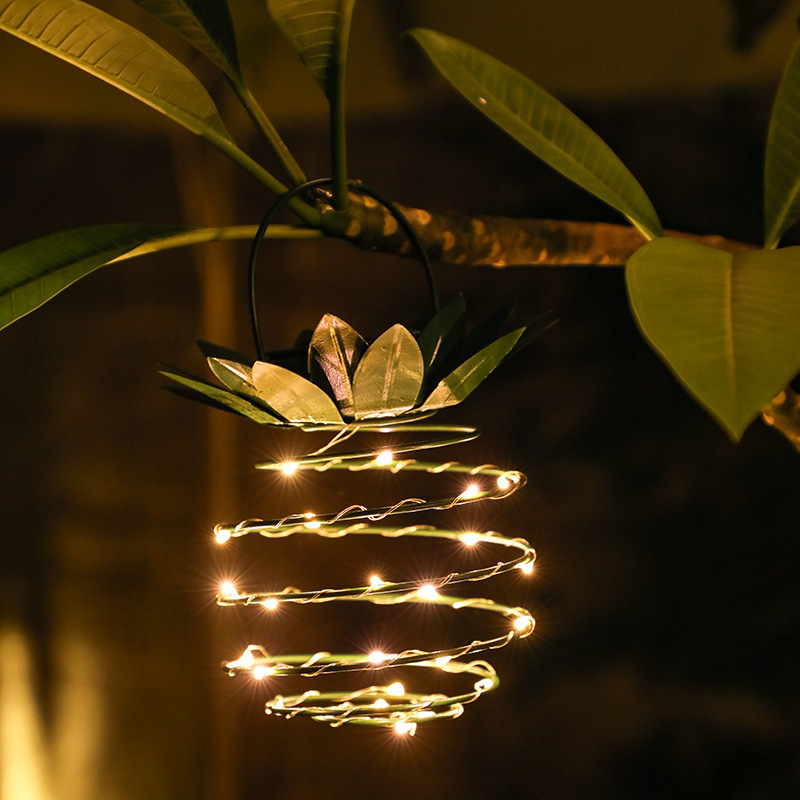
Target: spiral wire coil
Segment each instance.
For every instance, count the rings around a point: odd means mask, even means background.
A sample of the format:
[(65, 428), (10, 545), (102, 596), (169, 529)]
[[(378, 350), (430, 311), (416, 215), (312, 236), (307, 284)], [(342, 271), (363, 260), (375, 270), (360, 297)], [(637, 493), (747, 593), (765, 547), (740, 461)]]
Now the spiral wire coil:
[(458, 695), (407, 692), (400, 681), (350, 692), (320, 692), (313, 689), (297, 695), (272, 697), (266, 704), (267, 713), (285, 717), (308, 716), (331, 725), (354, 724), (393, 727), (398, 733), (413, 734), (419, 722), (460, 716), (465, 706), (500, 683), (493, 667), (485, 660), (469, 660), (473, 655), (498, 648), (532, 633), (535, 621), (529, 611), (484, 598), (450, 596), (440, 591), (467, 582), (479, 581), (517, 569), (528, 575), (532, 571), (536, 553), (524, 539), (506, 537), (497, 533), (453, 530), (425, 525), (396, 526), (393, 518), (414, 512), (450, 509), (477, 501), (506, 499), (527, 482), (523, 473), (486, 464), (474, 466), (453, 461), (435, 462), (410, 457), (421, 451), (467, 441), (478, 436), (475, 428), (415, 423), (371, 428), (384, 433), (425, 432), (435, 437), (396, 446), (396, 450), (364, 450), (340, 453), (331, 452), (331, 447), (359, 431), (358, 426), (339, 432), (325, 448), (295, 461), (260, 463), (255, 467), (290, 475), (300, 471), (324, 472), (329, 470), (446, 473), (464, 474), (473, 481), (458, 495), (432, 499), (409, 497), (387, 506), (370, 508), (352, 504), (333, 514), (301, 513), (270, 520), (249, 519), (233, 525), (217, 524), (214, 534), (221, 545), (233, 538), (255, 535), (273, 539), (295, 536), (343, 537), (347, 536), (422, 537), (456, 541), (469, 547), (488, 545), (505, 548), (504, 558), (489, 565), (425, 580), (386, 581), (374, 576), (366, 586), (304, 590), (289, 586), (281, 591), (239, 591), (230, 583), (223, 585), (216, 599), (220, 605), (259, 605), (271, 611), (285, 603), (366, 602), (377, 605), (427, 604), (494, 613), (505, 619), (504, 633), (434, 650), (408, 649), (395, 653), (382, 652), (337, 654), (323, 651), (301, 655), (272, 655), (261, 645), (250, 644), (238, 659), (222, 664), (230, 676), (245, 673), (258, 680), (282, 676), (314, 677), (329, 673), (408, 666), (439, 670), (450, 675), (467, 675), (475, 679), (471, 689)]

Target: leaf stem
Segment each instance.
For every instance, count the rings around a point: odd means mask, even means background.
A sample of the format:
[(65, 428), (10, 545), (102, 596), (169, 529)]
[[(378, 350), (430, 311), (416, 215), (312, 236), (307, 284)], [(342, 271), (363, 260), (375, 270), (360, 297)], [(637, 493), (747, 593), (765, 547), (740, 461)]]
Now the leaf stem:
[(307, 177), (282, 139), (272, 123), (247, 87), (242, 83), (231, 78), (231, 84), (239, 99), (258, 130), (264, 137), (294, 186), (299, 185), (307, 181)]
[[(274, 194), (278, 197), (289, 189), (253, 159), (235, 145), (232, 140), (211, 130), (205, 130), (200, 134), (210, 143), (230, 158), (235, 163), (242, 168)], [(320, 211), (304, 202), (298, 197), (294, 197), (286, 205), (306, 224), (314, 228), (319, 228), (322, 221), (322, 215)]]

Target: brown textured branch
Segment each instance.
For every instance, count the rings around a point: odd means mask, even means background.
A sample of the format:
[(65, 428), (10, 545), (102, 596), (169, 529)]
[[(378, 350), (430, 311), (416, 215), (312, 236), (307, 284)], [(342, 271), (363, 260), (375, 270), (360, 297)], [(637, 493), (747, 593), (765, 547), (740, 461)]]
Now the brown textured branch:
[(800, 452), (800, 396), (790, 388), (783, 391), (766, 407), (762, 411), (762, 418), (765, 423), (773, 427), (784, 435), (795, 448)]
[[(512, 218), (451, 213), (434, 213), (421, 209), (398, 206), (415, 228), (431, 258), (444, 262), (474, 266), (485, 265), (496, 267), (515, 265), (564, 266), (570, 265), (621, 266), (646, 242), (641, 233), (629, 226), (612, 224)], [(353, 194), (343, 235), (359, 247), (410, 256), (413, 251), (407, 239), (389, 213), (375, 201), (368, 197)], [(720, 236), (697, 236), (669, 231), (665, 235), (687, 238), (730, 252), (741, 252), (754, 246), (728, 240)]]

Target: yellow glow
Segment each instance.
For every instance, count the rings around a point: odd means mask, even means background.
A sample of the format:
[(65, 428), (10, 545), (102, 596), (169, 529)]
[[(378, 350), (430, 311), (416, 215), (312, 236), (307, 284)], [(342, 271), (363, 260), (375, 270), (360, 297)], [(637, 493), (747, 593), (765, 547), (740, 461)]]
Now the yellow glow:
[(433, 600), (438, 597), (438, 593), (436, 589), (433, 585), (427, 584), (417, 589), (417, 594), (422, 598), (428, 600)]
[(440, 656), (435, 659), (435, 663), (440, 667), (443, 667), (451, 661), (451, 656)]
[(299, 466), (297, 462), (285, 462), (281, 467), (282, 472), (286, 475), (290, 475), (294, 474)]
[(386, 692), (390, 695), (399, 697), (405, 695), (405, 689), (403, 684), (399, 682), (395, 682), (386, 687)]
[(237, 662), (239, 666), (247, 668), (252, 666), (254, 662), (254, 657), (252, 652), (249, 648), (244, 651), (242, 655)]
[(375, 460), (375, 464), (379, 466), (387, 466), (391, 464), (394, 459), (394, 455), (391, 451), (385, 450), (378, 454)]
[(214, 533), (215, 539), (218, 544), (223, 544), (228, 541), (231, 537), (231, 532), (221, 526), (216, 527)]
[(257, 680), (263, 680), (264, 678), (275, 674), (274, 669), (263, 665), (258, 665), (252, 669), (251, 673), (253, 677)]
[(397, 721), (394, 726), (395, 732), (400, 735), (406, 735), (413, 736), (416, 731), (416, 723), (400, 721)]
[(234, 584), (230, 581), (226, 581), (221, 584), (219, 591), (222, 596), (230, 598), (238, 596), (238, 592)]
[(314, 530), (318, 529), (321, 525), (320, 520), (309, 519), (304, 525), (307, 529)]
[(269, 610), (273, 610), (277, 608), (278, 604), (278, 600), (275, 598), (269, 598), (264, 600), (262, 604), (264, 608)]
[(383, 709), (388, 708), (389, 704), (385, 699), (381, 698), (375, 700), (371, 707)]
[(370, 586), (373, 589), (377, 589), (384, 585), (385, 582), (377, 575), (372, 575), (369, 580)]
[(523, 563), (519, 565), (519, 569), (526, 574), (531, 574), (533, 571), (534, 565), (532, 561), (528, 561)]
[(476, 484), (471, 484), (459, 495), (459, 499), (471, 499), (477, 496), (480, 492), (480, 487)]
[(387, 655), (380, 651), (374, 651), (369, 654), (368, 658), (371, 663), (376, 664), (380, 664), (387, 660)]
[(480, 538), (479, 534), (472, 532), (466, 533), (460, 536), (460, 541), (466, 545), (473, 546), (479, 542)]
[(522, 632), (531, 630), (533, 628), (534, 622), (533, 618), (529, 616), (518, 616), (514, 621), (513, 625), (516, 630)]
[(508, 489), (511, 485), (511, 483), (505, 475), (502, 475), (497, 478), (497, 484), (500, 489), (504, 490)]

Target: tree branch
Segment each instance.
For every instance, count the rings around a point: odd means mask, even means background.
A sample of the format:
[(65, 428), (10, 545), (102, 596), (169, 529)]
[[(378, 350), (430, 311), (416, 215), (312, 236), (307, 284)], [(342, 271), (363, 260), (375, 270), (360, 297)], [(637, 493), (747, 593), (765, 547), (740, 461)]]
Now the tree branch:
[[(514, 265), (549, 266), (622, 266), (647, 241), (636, 229), (623, 225), (458, 214), (453, 212), (439, 213), (398, 205), (418, 233), (430, 257), (441, 262), (475, 266), (484, 265), (499, 267)], [(412, 246), (389, 213), (371, 198), (353, 193), (346, 218), (334, 221), (333, 214), (329, 214), (327, 232), (342, 235), (359, 247), (402, 255), (413, 255)], [(729, 252), (741, 252), (755, 247), (716, 236), (699, 236), (669, 231), (665, 235), (690, 239)]]

